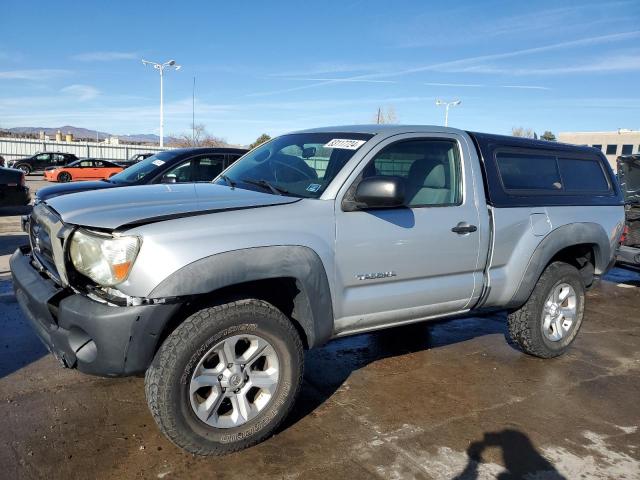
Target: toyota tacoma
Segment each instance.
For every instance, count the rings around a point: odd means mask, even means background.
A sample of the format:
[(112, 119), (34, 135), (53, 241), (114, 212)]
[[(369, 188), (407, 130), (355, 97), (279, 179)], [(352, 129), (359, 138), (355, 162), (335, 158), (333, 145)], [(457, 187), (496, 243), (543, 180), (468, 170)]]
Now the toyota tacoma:
[(509, 337), (525, 353), (546, 359), (567, 351), (583, 323), (586, 289), (612, 265), (625, 220), (622, 193), (604, 156), (593, 148), (463, 131), (445, 127), (372, 125), (325, 128), (286, 134), (263, 144), (223, 171), (212, 183), (158, 184), (77, 193), (47, 199), (35, 206), (28, 225), (30, 244), (18, 249), (10, 259), (16, 298), (38, 335), (64, 366), (104, 377), (144, 374), (148, 406), (161, 431), (175, 444), (196, 455), (224, 454), (254, 445), (274, 432), (289, 412), (302, 385), (304, 352), (338, 337), (422, 321), (507, 310)]

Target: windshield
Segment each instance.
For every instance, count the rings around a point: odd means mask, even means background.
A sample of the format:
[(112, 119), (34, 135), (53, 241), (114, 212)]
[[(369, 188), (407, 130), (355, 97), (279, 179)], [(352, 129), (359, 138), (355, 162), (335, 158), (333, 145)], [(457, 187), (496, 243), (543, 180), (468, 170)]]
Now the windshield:
[(269, 193), (297, 196), (307, 198), (318, 198), (337, 174), (362, 145), (373, 136), (369, 134), (329, 132), (331, 133), (305, 133), (284, 135), (258, 147), (240, 159), (215, 180), (218, 185), (233, 184), (240, 188), (262, 191)]
[(114, 183), (122, 183), (129, 184), (134, 183), (150, 175), (154, 175), (166, 162), (171, 160), (176, 156), (176, 152), (166, 151), (164, 152), (160, 152), (146, 159), (127, 168), (121, 172), (111, 177), (109, 180)]

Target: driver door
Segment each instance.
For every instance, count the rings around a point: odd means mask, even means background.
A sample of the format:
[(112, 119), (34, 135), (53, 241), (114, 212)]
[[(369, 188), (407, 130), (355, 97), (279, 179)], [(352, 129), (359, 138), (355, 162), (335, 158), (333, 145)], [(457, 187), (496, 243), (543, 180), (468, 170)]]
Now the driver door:
[[(468, 147), (462, 138), (448, 133), (435, 136), (410, 134), (398, 136), (383, 142), (371, 152), (341, 190), (336, 202), (336, 287), (338, 294), (335, 328), (337, 334), (373, 329), (404, 322), (464, 311), (473, 299), (478, 297), (482, 282), (482, 270), (479, 264), (481, 228), (471, 233), (459, 234), (451, 230), (461, 221), (480, 227), (479, 210), (470, 174), (472, 170)], [(406, 186), (405, 206), (388, 209), (344, 211), (342, 199), (352, 194), (358, 182), (367, 176), (390, 176), (403, 178)]]

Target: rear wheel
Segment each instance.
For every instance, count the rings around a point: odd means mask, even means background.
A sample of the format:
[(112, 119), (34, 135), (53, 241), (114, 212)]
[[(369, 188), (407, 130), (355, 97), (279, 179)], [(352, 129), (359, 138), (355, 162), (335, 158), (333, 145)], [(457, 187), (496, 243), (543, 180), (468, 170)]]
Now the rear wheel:
[(574, 340), (582, 324), (584, 309), (585, 288), (579, 272), (575, 267), (563, 262), (554, 262), (545, 269), (526, 304), (508, 316), (508, 326), (511, 339), (519, 345), (525, 353), (544, 358), (550, 358), (563, 354)]
[(162, 432), (175, 444), (192, 453), (200, 455), (219, 455), (239, 450), (258, 443), (272, 434), (291, 409), (300, 387), (303, 370), (303, 347), (298, 333), (287, 317), (270, 304), (257, 300), (243, 300), (227, 304), (203, 309), (188, 318), (168, 336), (160, 348), (146, 374), (145, 381), (147, 400), (151, 411)]
[(58, 182), (64, 183), (69, 182), (73, 179), (72, 178), (71, 175), (67, 172), (61, 172), (58, 176)]

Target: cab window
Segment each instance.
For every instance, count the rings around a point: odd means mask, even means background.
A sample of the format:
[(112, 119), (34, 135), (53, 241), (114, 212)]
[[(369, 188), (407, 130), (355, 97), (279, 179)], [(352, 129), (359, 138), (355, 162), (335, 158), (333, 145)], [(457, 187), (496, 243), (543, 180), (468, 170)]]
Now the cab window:
[(201, 157), (197, 159), (197, 167), (193, 175), (193, 181), (198, 182), (210, 182), (218, 176), (222, 171), (224, 167), (224, 154), (219, 154), (217, 155), (209, 155), (205, 157)]
[(460, 157), (456, 141), (444, 139), (434, 139), (432, 140), (414, 140), (397, 142), (386, 147), (364, 168), (362, 178), (377, 176), (402, 177), (405, 181), (405, 191), (406, 205), (410, 207), (457, 205), (461, 204)]
[(190, 182), (192, 177), (192, 165), (193, 161), (191, 160), (174, 167), (166, 172), (162, 177), (167, 177), (174, 176), (177, 183), (186, 182)]

